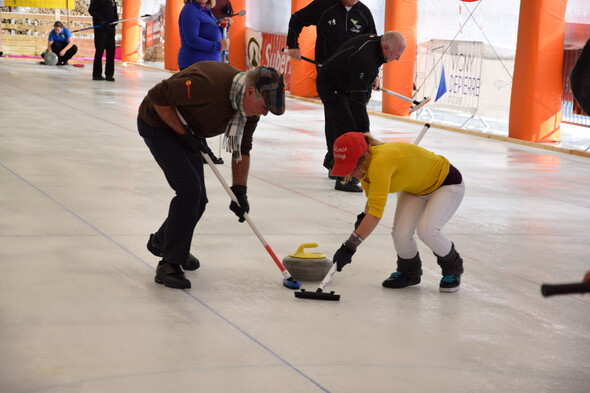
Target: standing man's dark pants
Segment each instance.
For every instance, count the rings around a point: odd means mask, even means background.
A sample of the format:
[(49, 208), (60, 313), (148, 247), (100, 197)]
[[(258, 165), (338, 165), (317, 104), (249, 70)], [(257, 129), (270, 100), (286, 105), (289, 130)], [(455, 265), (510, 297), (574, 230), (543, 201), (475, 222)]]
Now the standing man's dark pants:
[(163, 171), (170, 186), (176, 193), (171, 201), (167, 218), (155, 235), (159, 243), (163, 245), (162, 259), (168, 263), (180, 265), (186, 263), (189, 256), (190, 247), (195, 227), (204, 212), (208, 200), (204, 181), (203, 160), (201, 154), (189, 151), (179, 140), (172, 129), (153, 127), (138, 118), (138, 130), (155, 159)]
[(326, 88), (320, 87), (320, 83), (318, 83), (318, 93), (324, 106), (325, 124), (325, 133), (327, 148), (327, 153), (325, 157), (324, 164), (326, 168), (331, 169), (334, 161), (332, 149), (335, 140), (340, 136), (348, 132), (356, 131), (354, 116), (350, 109), (349, 98), (347, 95), (339, 93), (332, 88)]
[(51, 44), (51, 48), (54, 53), (58, 56), (58, 63), (66, 63), (77, 53), (78, 49), (76, 45), (72, 45), (66, 52), (64, 56), (60, 56), (59, 52), (63, 50), (68, 44), (67, 42), (55, 41)]
[(113, 78), (114, 72), (115, 42), (115, 28), (100, 28), (94, 29), (94, 35), (95, 55), (93, 65), (93, 77), (102, 77), (102, 60), (103, 54), (106, 50), (105, 76)]

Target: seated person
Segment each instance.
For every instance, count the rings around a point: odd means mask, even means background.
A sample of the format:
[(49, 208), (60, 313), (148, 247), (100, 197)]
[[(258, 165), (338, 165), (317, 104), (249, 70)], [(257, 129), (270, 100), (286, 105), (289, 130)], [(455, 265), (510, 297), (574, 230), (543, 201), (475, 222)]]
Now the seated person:
[(62, 22), (56, 21), (54, 24), (54, 28), (50, 33), (48, 39), (48, 45), (47, 52), (54, 52), (58, 57), (57, 65), (67, 65), (67, 63), (77, 52), (78, 48), (73, 42), (72, 33), (66, 28), (65, 28)]

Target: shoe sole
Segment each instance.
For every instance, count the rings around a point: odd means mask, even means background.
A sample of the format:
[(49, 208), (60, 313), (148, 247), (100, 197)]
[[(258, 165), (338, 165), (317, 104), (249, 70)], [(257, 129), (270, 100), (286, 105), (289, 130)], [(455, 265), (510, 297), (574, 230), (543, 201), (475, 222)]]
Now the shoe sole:
[(460, 287), (461, 286), (456, 286), (458, 287), (449, 288), (439, 287), (439, 291), (442, 293), (454, 293), (459, 291)]
[(401, 289), (406, 288), (410, 286), (418, 285), (420, 282), (420, 281), (413, 283), (409, 283), (403, 286), (388, 286), (386, 285), (387, 281), (384, 281), (382, 284), (383, 287), (391, 289)]
[(190, 289), (191, 287), (190, 281), (188, 285), (189, 286), (183, 286), (177, 285), (179, 286), (173, 285), (169, 285), (165, 283), (157, 276), (155, 276), (154, 281), (159, 284), (163, 285), (169, 288), (178, 289)]

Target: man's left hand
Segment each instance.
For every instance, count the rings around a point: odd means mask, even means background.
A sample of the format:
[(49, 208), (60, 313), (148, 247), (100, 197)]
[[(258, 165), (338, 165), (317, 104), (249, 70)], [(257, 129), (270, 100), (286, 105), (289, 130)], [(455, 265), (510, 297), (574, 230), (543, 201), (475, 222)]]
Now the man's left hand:
[(374, 81), (373, 86), (372, 85), (373, 90), (378, 91), (380, 90), (381, 85), (380, 78), (377, 76)]

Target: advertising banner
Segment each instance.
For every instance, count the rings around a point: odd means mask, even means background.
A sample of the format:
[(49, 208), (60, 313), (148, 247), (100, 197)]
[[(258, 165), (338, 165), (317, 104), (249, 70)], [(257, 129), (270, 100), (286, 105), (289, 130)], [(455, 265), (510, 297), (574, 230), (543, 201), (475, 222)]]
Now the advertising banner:
[(290, 58), (288, 54), (282, 52), (282, 48), (286, 48), (286, 36), (274, 34), (258, 32), (248, 29), (246, 33), (246, 47), (247, 65), (249, 69), (262, 65), (272, 67), (284, 74), (286, 91), (290, 89)]

